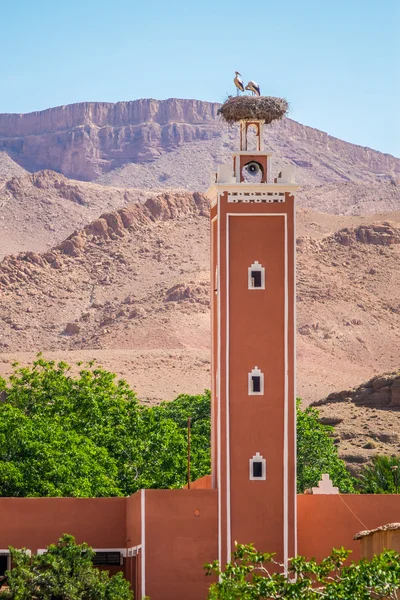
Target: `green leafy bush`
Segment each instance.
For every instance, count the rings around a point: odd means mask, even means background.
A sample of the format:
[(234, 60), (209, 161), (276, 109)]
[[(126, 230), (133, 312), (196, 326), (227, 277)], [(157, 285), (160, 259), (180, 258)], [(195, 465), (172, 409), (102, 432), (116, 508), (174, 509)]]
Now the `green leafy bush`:
[(346, 468), (344, 461), (339, 458), (337, 449), (330, 434), (334, 428), (320, 423), (318, 410), (309, 406), (303, 411), (300, 406), (300, 400), (298, 400), (297, 407), (297, 490), (300, 494), (307, 489), (317, 485), (322, 473), (328, 473), (335, 486), (339, 487), (340, 491), (349, 493), (354, 492), (354, 480)]
[(287, 569), (276, 561), (273, 554), (259, 552), (251, 545), (236, 545), (231, 562), (226, 565), (225, 569), (221, 569), (218, 561), (204, 566), (208, 575), (217, 575), (219, 580), (211, 585), (208, 596), (209, 600), (253, 600), (292, 599), (367, 600), (371, 598), (382, 599), (397, 599), (400, 588), (400, 555), (393, 551), (387, 551), (369, 561), (364, 559), (357, 563), (345, 564), (350, 552), (343, 548), (333, 549), (331, 555), (320, 562), (299, 556), (290, 560)]
[(377, 494), (394, 494), (399, 492), (400, 480), (400, 458), (396, 457), (378, 456), (372, 457), (372, 464), (364, 466), (359, 476), (357, 486), (362, 493)]
[(31, 557), (27, 552), (10, 547), (13, 569), (7, 573), (6, 583), (7, 588), (0, 592), (0, 600), (47, 600), (51, 599), (64, 600), (133, 600), (133, 594), (128, 583), (120, 572), (110, 578), (107, 571), (100, 571), (93, 566), (92, 559), (95, 553), (86, 543), (77, 545), (73, 536), (64, 534), (57, 543), (50, 545), (45, 553)]

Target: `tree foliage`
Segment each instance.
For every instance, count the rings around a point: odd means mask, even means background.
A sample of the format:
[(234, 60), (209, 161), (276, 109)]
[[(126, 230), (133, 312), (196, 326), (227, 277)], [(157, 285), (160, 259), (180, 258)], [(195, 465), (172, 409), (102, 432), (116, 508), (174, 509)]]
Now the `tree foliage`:
[(392, 457), (382, 456), (373, 456), (372, 464), (364, 466), (359, 476), (357, 486), (362, 493), (377, 494), (391, 494), (398, 493), (400, 488), (400, 458), (391, 456)]
[(344, 600), (397, 599), (400, 588), (400, 555), (393, 551), (386, 551), (369, 561), (364, 559), (357, 563), (345, 564), (350, 552), (343, 548), (333, 549), (331, 555), (320, 562), (299, 556), (290, 560), (287, 570), (276, 561), (273, 554), (259, 552), (251, 545), (237, 545), (231, 561), (222, 571), (218, 561), (204, 566), (208, 575), (216, 574), (220, 580), (210, 586), (208, 600), (225, 600), (302, 599), (315, 599)]
[(100, 571), (93, 566), (92, 559), (95, 553), (86, 543), (77, 545), (73, 536), (64, 534), (57, 543), (50, 545), (45, 553), (31, 557), (26, 551), (10, 548), (13, 567), (11, 571), (7, 572), (6, 589), (0, 592), (0, 600), (130, 600), (134, 600), (129, 584), (120, 572), (110, 578), (107, 571)]
[(320, 423), (318, 410), (308, 406), (303, 412), (298, 399), (297, 410), (297, 490), (300, 494), (307, 489), (317, 485), (322, 473), (327, 473), (335, 486), (339, 487), (341, 492), (354, 492), (354, 481), (347, 469), (344, 461), (339, 458), (337, 449), (331, 436), (333, 428)]
[(189, 396), (181, 395), (175, 401), (155, 407), (148, 407), (139, 403), (135, 394), (124, 381), (116, 381), (116, 375), (89, 364), (76, 377), (70, 374), (71, 369), (66, 363), (47, 361), (39, 356), (32, 366), (19, 368), (17, 364), (8, 384), (0, 378), (0, 388), (6, 391), (6, 400), (0, 403), (0, 496), (71, 496), (84, 497), (129, 495), (142, 488), (158, 488), (181, 487), (187, 482), (187, 416), (198, 417), (192, 428), (193, 478), (210, 472), (210, 395)]
[[(91, 364), (85, 365), (77, 376), (73, 376), (67, 363), (48, 361), (39, 356), (32, 366), (20, 368), (17, 364), (9, 382), (0, 379), (0, 390), (5, 390), (6, 399), (0, 403), (0, 496), (68, 496), (87, 497), (129, 495), (142, 488), (167, 488), (182, 487), (187, 481), (187, 419), (191, 417), (191, 478), (195, 479), (210, 473), (210, 392), (195, 396), (181, 395), (173, 401), (152, 407), (141, 404), (126, 382), (116, 380), (116, 376)], [(308, 408), (303, 411), (298, 405), (297, 414), (298, 436), (298, 491), (317, 485), (322, 473), (329, 473), (334, 483), (343, 491), (353, 491), (352, 480), (338, 454), (330, 436), (331, 428), (319, 424), (318, 411)]]

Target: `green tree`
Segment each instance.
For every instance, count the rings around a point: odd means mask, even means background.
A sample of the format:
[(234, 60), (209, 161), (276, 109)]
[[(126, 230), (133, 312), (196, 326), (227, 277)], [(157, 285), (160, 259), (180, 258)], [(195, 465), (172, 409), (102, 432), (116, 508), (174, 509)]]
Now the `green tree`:
[(65, 427), (61, 418), (49, 419), (37, 414), (29, 417), (16, 407), (6, 404), (0, 408), (0, 496), (79, 496), (84, 497), (121, 495), (116, 482), (118, 473), (116, 461), (102, 448), (97, 447), (89, 438)]
[(329, 474), (334, 485), (339, 487), (340, 491), (349, 493), (354, 492), (354, 480), (346, 468), (344, 461), (339, 458), (338, 452), (331, 436), (334, 428), (319, 423), (319, 412), (314, 408), (308, 406), (305, 410), (301, 410), (300, 399), (297, 404), (297, 492), (302, 493), (306, 489), (317, 485), (323, 473)]
[(357, 600), (382, 599), (397, 599), (400, 588), (400, 555), (393, 551), (387, 551), (369, 561), (364, 559), (357, 563), (345, 564), (350, 552), (343, 548), (333, 549), (331, 555), (320, 562), (299, 556), (290, 560), (287, 569), (276, 561), (273, 554), (259, 552), (251, 545), (236, 545), (231, 561), (222, 571), (218, 561), (204, 566), (208, 575), (217, 575), (219, 580), (210, 585), (208, 600), (243, 600), (302, 599)]
[(72, 376), (68, 364), (44, 360), (40, 355), (32, 366), (21, 368), (16, 365), (8, 385), (0, 379), (0, 388), (6, 389), (6, 400), (0, 403), (0, 496), (102, 496), (129, 495), (142, 488), (161, 488), (180, 487), (187, 482), (187, 416), (193, 416), (192, 443), (192, 472), (194, 479), (210, 472), (210, 392), (197, 396), (180, 395), (175, 401), (154, 407), (147, 407), (139, 403), (134, 393), (124, 381), (116, 381), (116, 375), (88, 364), (77, 376)]
[(107, 571), (100, 571), (93, 566), (92, 561), (95, 552), (85, 543), (77, 545), (73, 536), (65, 534), (56, 543), (49, 546), (44, 554), (36, 555), (31, 558), (27, 552), (10, 547), (13, 569), (7, 573), (6, 589), (0, 592), (0, 599), (10, 600), (132, 600), (133, 596), (129, 584), (120, 572), (110, 578)]
[[(71, 376), (71, 369), (66, 363), (47, 361), (40, 356), (31, 366), (22, 368), (16, 365), (8, 383), (0, 379), (0, 391), (3, 400), (0, 404), (0, 496), (94, 496), (129, 495), (142, 488), (171, 488), (183, 486), (187, 480), (187, 420), (191, 417), (191, 478), (196, 479), (210, 473), (210, 392), (195, 396), (181, 395), (171, 402), (163, 402), (159, 406), (149, 407), (139, 403), (135, 394), (124, 381), (116, 381), (115, 375), (88, 363), (76, 376)], [(322, 473), (329, 473), (335, 485), (345, 492), (353, 491), (352, 479), (339, 458), (331, 437), (332, 428), (320, 424), (317, 410), (308, 408), (303, 411), (297, 406), (298, 486), (299, 492), (318, 483)]]
[(211, 472), (210, 446), (211, 442), (211, 419), (210, 415), (211, 407), (211, 395), (208, 389), (203, 395), (191, 396), (183, 394), (179, 396), (172, 402), (163, 402), (159, 407), (155, 407), (154, 411), (159, 414), (161, 420), (172, 421), (178, 428), (184, 442), (182, 450), (182, 457), (186, 459), (180, 461), (180, 478), (183, 486), (187, 481), (187, 435), (188, 419), (191, 418), (191, 442), (190, 446), (191, 466), (191, 480), (195, 480)]
[(359, 476), (357, 486), (361, 493), (378, 494), (391, 494), (398, 493), (400, 489), (400, 457), (374, 456), (370, 465), (365, 465)]

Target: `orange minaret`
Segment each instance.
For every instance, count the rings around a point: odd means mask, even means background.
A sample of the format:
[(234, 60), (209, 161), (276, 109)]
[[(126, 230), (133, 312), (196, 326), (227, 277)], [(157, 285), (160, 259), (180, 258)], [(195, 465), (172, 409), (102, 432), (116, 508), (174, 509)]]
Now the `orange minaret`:
[[(244, 120), (240, 121), (240, 151), (233, 156), (233, 164), (220, 166), (208, 192), (211, 202), (212, 345), (212, 483), (218, 490), (218, 531), (219, 559), (224, 565), (229, 559), (235, 543), (254, 543), (260, 551), (277, 553), (277, 560), (285, 561), (296, 554), (295, 330), (295, 216), (294, 193), (296, 189), (291, 168), (287, 167), (271, 181), (271, 155), (262, 150), (263, 121)], [(256, 150), (248, 150), (248, 135), (255, 128)]]

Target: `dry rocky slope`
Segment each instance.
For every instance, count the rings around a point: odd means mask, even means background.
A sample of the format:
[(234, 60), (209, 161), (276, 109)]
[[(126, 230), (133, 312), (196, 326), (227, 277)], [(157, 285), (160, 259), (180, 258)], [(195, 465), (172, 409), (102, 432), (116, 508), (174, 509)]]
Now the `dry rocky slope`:
[[(3, 372), (9, 372), (11, 360), (16, 356), (29, 360), (38, 349), (69, 360), (95, 358), (130, 381), (143, 397), (153, 401), (168, 399), (181, 392), (195, 393), (210, 385), (209, 260), (209, 234), (208, 201), (199, 193), (165, 193), (105, 214), (51, 250), (40, 254), (31, 252), (6, 257), (0, 264), (1, 299), (0, 304), (0, 345)], [(367, 379), (370, 374), (397, 368), (399, 350), (398, 325), (400, 306), (398, 295), (399, 283), (400, 223), (399, 212), (383, 216), (374, 224), (376, 216), (340, 217), (340, 230), (335, 232), (336, 217), (300, 209), (297, 262), (298, 282), (298, 391), (307, 403), (331, 392)]]
[[(49, 169), (57, 171), (69, 177), (118, 187), (157, 188), (203, 190), (208, 186), (210, 174), (221, 163), (226, 161), (237, 147), (238, 134), (235, 127), (229, 127), (218, 118), (219, 104), (192, 100), (171, 99), (162, 101), (143, 99), (130, 102), (108, 103), (80, 103), (23, 115), (15, 114), (0, 114), (0, 148), (21, 166), (30, 171)], [(295, 164), (297, 181), (302, 185), (299, 195), (300, 202), (307, 206), (326, 212), (350, 214), (396, 210), (399, 204), (400, 159), (342, 141), (315, 129), (304, 126), (288, 118), (267, 127), (266, 147), (273, 152), (277, 170), (284, 164)], [(327, 197), (324, 187), (328, 183)]]
[(326, 398), (313, 404), (320, 410), (321, 422), (334, 426), (335, 430), (335, 440), (338, 445), (341, 457), (345, 460), (353, 473), (357, 473), (375, 455), (390, 454), (398, 456), (400, 452), (400, 371), (376, 376), (358, 387), (332, 393)]
[[(9, 173), (10, 177), (4, 177), (0, 184), (0, 258), (7, 254), (30, 250), (38, 252), (48, 249), (64, 239), (75, 229), (83, 227), (97, 217), (104, 211), (119, 208), (136, 201), (140, 202), (152, 194), (138, 190), (109, 187), (69, 179), (53, 171), (39, 171), (32, 174), (25, 171), (16, 165), (21, 172), (16, 171), (11, 177), (12, 169)], [(0, 172), (2, 166), (0, 161)]]
[(26, 172), (21, 166), (11, 159), (9, 155), (5, 151), (0, 151), (0, 186), (3, 181), (13, 177), (19, 176), (23, 176)]

